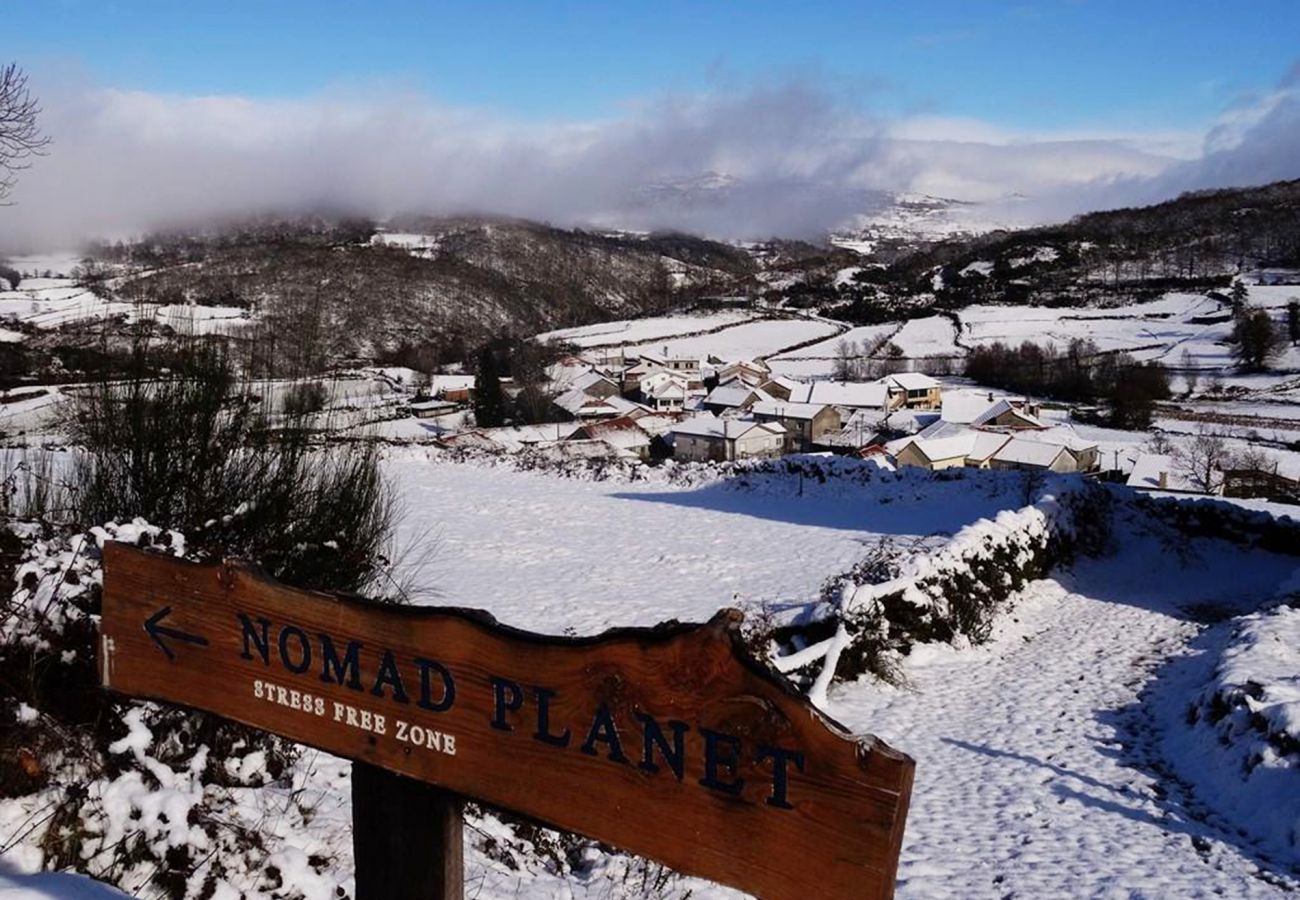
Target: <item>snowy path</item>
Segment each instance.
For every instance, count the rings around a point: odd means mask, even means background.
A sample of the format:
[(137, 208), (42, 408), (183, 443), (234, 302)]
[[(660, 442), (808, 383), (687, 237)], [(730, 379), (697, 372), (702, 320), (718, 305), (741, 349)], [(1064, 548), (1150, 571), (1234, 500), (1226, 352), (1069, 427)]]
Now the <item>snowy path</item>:
[[(899, 879), (899, 897), (955, 898), (1279, 896), (1290, 881), (1264, 869), (1237, 837), (1189, 815), (1181, 786), (1157, 775), (1160, 729), (1178, 717), (1144, 703), (1171, 656), (1178, 657), (1203, 628), (1187, 608), (1198, 604), (1250, 608), (1269, 595), (1298, 562), (1206, 544), (1181, 559), (1149, 539), (1128, 534), (1120, 557), (1084, 563), (1070, 576), (1031, 584), (991, 645), (975, 649), (923, 648), (908, 662), (909, 690), (857, 683), (832, 693), (832, 713), (856, 729), (873, 731), (918, 759), (917, 779)], [(1181, 694), (1170, 701), (1184, 706), (1189, 698)]]

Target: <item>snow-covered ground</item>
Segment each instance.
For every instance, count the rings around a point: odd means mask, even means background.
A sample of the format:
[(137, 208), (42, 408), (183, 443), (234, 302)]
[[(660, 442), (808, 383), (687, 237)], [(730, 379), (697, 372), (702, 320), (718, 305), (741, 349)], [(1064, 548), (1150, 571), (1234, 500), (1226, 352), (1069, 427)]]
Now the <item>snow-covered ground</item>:
[(622, 343), (631, 344), (652, 340), (658, 340), (741, 324), (755, 317), (754, 313), (743, 310), (727, 310), (708, 314), (667, 316), (615, 321), (548, 332), (538, 335), (536, 339), (540, 341), (556, 340), (582, 347), (617, 345)]
[(487, 608), (510, 625), (553, 633), (571, 629), (586, 635), (617, 625), (651, 625), (668, 618), (704, 621), (721, 607), (810, 602), (826, 579), (847, 570), (864, 555), (865, 547), (886, 535), (903, 540), (948, 532), (1018, 502), (1022, 492), (1017, 480), (974, 474), (963, 489), (912, 473), (881, 473), (868, 487), (766, 476), (748, 478), (749, 488), (722, 482), (687, 488), (667, 483), (575, 480), (498, 465), (443, 463), (436, 450), (395, 453), (388, 469), (399, 485), (405, 511), (398, 544), (411, 547), (426, 535), (434, 541), (427, 567), (414, 567), (415, 587), (437, 587), (431, 601)]
[(827, 321), (801, 318), (787, 319), (769, 319), (743, 323), (715, 333), (691, 337), (659, 339), (635, 345), (635, 349), (653, 353), (705, 357), (711, 354), (725, 360), (754, 359), (766, 357), (801, 343), (835, 335), (843, 329)]
[(1208, 818), (1194, 795), (1168, 775), (1161, 743), (1184, 728), (1189, 694), (1168, 690), (1174, 664), (1202, 655), (1200, 609), (1217, 607), (1244, 612), (1259, 605), (1296, 566), (1296, 558), (1245, 552), (1210, 541), (1169, 547), (1156, 536), (1130, 527), (1120, 530), (1117, 556), (1082, 562), (1072, 573), (1029, 585), (988, 646), (959, 650), (944, 645), (919, 649), (908, 659), (905, 688), (859, 683), (832, 689), (830, 712), (856, 729), (874, 732), (917, 758), (917, 778), (900, 872), (899, 897), (1275, 897), (1300, 887), (1300, 878), (1285, 873), (1300, 857), (1268, 865), (1230, 823)]
[[(1185, 711), (1237, 626), (1222, 616), (1256, 610), (1292, 574), (1298, 560), (1202, 540), (1188, 542), (1144, 520), (1120, 519), (1112, 554), (1026, 586), (984, 647), (920, 646), (906, 659), (899, 688), (865, 680), (833, 687), (827, 711), (856, 730), (876, 734), (917, 758), (917, 778), (899, 876), (900, 898), (1277, 896), (1300, 887), (1300, 852), (1289, 860), (1214, 801), (1166, 750), (1190, 731)], [(720, 606), (804, 603), (816, 597), (823, 582), (863, 559), (882, 536), (900, 539), (947, 531), (1023, 503), (1026, 486), (1014, 473), (968, 472), (959, 477), (879, 472), (857, 482), (752, 474), (721, 481), (694, 466), (675, 482), (661, 472), (640, 480), (569, 478), (494, 461), (455, 462), (437, 451), (393, 450), (385, 465), (405, 502), (396, 575), (420, 602), (484, 607), (509, 624), (546, 632), (592, 633), (611, 626), (706, 618)], [(278, 848), (272, 861), (309, 900), (333, 897), (332, 879), (312, 873), (306, 854), (329, 853), (347, 889), (351, 864), (347, 762), (309, 750), (285, 783), (240, 791), (243, 817), (266, 823)], [(506, 834), (489, 814), (474, 820), (467, 834), (467, 893), (483, 900), (605, 900), (620, 897), (722, 900), (739, 894), (695, 879), (667, 878), (627, 857), (587, 848), (573, 869), (559, 871), (526, 856), (509, 863), (480, 851), (483, 835)], [(27, 846), (0, 857), (0, 898), (116, 896), (66, 876), (26, 876), (40, 858)]]

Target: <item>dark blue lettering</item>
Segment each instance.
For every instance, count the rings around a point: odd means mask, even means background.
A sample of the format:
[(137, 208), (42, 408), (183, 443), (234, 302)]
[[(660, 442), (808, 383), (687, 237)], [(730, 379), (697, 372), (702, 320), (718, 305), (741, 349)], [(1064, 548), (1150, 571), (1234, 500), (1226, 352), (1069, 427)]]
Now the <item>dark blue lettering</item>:
[(541, 687), (534, 687), (534, 694), (537, 705), (537, 725), (534, 738), (539, 741), (556, 747), (567, 747), (570, 741), (571, 734), (570, 729), (566, 728), (563, 733), (558, 735), (550, 733), (550, 700), (556, 696), (556, 691)]
[(760, 763), (770, 758), (773, 762), (772, 791), (766, 802), (775, 807), (789, 810), (794, 808), (788, 801), (788, 773), (787, 764), (793, 762), (796, 769), (800, 772), (804, 772), (804, 756), (802, 752), (760, 745), (756, 759)]
[(506, 713), (510, 711), (516, 711), (522, 706), (523, 694), (521, 686), (516, 682), (490, 675), (490, 679), (494, 692), (494, 712), (491, 724), (493, 728), (505, 731), (513, 731), (512, 726), (507, 722)]
[[(420, 668), (421, 676), (421, 687), (420, 698), (417, 705), (424, 709), (436, 712), (441, 712), (450, 709), (454, 703), (456, 692), (454, 680), (447, 668), (435, 661), (420, 657), (415, 657), (414, 662)], [(430, 697), (432, 696), (430, 672), (437, 672), (443, 683), (441, 699), (434, 703)]]
[(335, 646), (329, 635), (322, 633), (318, 634), (321, 643), (322, 661), (322, 672), (319, 680), (326, 683), (339, 683), (359, 692), (363, 689), (360, 678), (358, 655), (362, 644), (358, 641), (348, 641), (343, 660), (339, 659)]
[[(302, 629), (289, 625), (281, 627), (278, 642), (280, 659), (285, 668), (296, 674), (304, 672), (309, 668), (311, 661), (311, 649), (308, 637)], [(296, 664), (290, 660), (288, 640), (291, 636), (298, 641), (300, 659)]]
[(608, 749), (607, 757), (613, 761), (626, 763), (627, 759), (623, 752), (621, 740), (611, 714), (607, 706), (602, 703), (597, 710), (587, 737), (579, 749), (586, 755), (597, 756), (597, 751), (595, 746), (596, 742), (605, 743)]
[(383, 685), (388, 684), (392, 690), (392, 697), (396, 702), (408, 703), (409, 700), (403, 686), (397, 666), (391, 651), (386, 649), (382, 656), (371, 692), (375, 697), (384, 697)]
[(237, 615), (241, 623), (243, 642), (243, 651), (240, 658), (251, 660), (255, 657), (249, 652), (250, 637), (265, 665), (269, 665), (269, 620), (262, 618), (257, 619), (257, 623), (261, 626), (260, 639), (251, 619), (245, 613), (238, 613)]
[(672, 732), (672, 741), (671, 746), (660, 725), (653, 717), (637, 711), (636, 715), (643, 725), (644, 731), (643, 753), (640, 768), (651, 773), (659, 771), (659, 767), (654, 761), (655, 748), (658, 747), (660, 755), (679, 781), (684, 777), (684, 735), (690, 729), (686, 723), (670, 719), (667, 724)]
[[(702, 786), (733, 796), (740, 796), (744, 785), (744, 780), (736, 777), (741, 741), (737, 737), (702, 728), (700, 732), (705, 741), (704, 768), (704, 776), (698, 781)], [(727, 775), (732, 780), (723, 780), (720, 775)], [(724, 748), (729, 748), (730, 752), (724, 752)]]

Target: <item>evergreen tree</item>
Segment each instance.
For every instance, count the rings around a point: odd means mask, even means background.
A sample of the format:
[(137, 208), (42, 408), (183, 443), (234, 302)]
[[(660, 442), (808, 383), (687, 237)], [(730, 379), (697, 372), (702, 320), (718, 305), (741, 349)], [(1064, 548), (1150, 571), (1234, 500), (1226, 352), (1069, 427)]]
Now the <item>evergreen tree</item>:
[(475, 419), (478, 427), (495, 427), (505, 424), (505, 401), (501, 387), (498, 367), (495, 355), (487, 347), (479, 353), (475, 382)]
[(1287, 318), (1288, 336), (1293, 346), (1300, 343), (1300, 299), (1295, 298), (1291, 298), (1288, 303), (1287, 308)]
[(1248, 297), (1248, 292), (1244, 282), (1238, 279), (1234, 281), (1230, 290), (1230, 298), (1233, 308), (1235, 314), (1239, 314), (1245, 310), (1246, 304)]
[(1247, 308), (1240, 313), (1233, 328), (1231, 338), (1238, 361), (1243, 370), (1255, 372), (1264, 370), (1280, 349), (1281, 339), (1277, 329), (1267, 311), (1263, 309)]

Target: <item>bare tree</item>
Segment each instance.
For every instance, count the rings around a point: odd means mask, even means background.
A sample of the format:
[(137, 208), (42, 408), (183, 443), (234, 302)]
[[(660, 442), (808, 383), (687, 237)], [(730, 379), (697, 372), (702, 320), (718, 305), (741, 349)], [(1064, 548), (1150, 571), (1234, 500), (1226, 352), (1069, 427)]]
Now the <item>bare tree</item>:
[(1181, 366), (1186, 386), (1186, 392), (1187, 396), (1191, 396), (1195, 391), (1199, 382), (1199, 370), (1195, 359), (1189, 349), (1184, 349), (1181, 359)]
[(832, 379), (843, 382), (851, 380), (855, 351), (854, 344), (846, 339), (840, 338), (835, 347), (835, 356), (832, 368)]
[(1203, 430), (1175, 452), (1175, 462), (1179, 470), (1193, 487), (1205, 493), (1218, 493), (1224, 485), (1224, 470), (1231, 463), (1231, 453), (1223, 435), (1213, 431)]
[(36, 120), (42, 109), (31, 95), (27, 85), (27, 76), (15, 63), (0, 68), (0, 203), (4, 202), (16, 182), (16, 172), (29, 167), (31, 158), (42, 154), (50, 139), (41, 133)]

